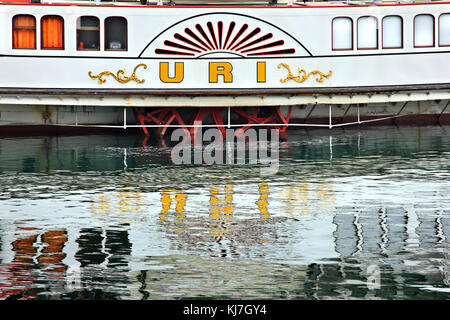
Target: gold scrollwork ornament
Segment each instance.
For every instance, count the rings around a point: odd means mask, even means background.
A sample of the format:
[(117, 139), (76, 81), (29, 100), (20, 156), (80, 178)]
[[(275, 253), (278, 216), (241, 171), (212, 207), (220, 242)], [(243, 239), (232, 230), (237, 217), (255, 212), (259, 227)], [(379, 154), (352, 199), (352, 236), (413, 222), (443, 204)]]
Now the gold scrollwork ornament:
[(279, 70), (282, 66), (283, 67), (287, 69), (288, 73), (287, 77), (279, 81), (284, 83), (290, 80), (293, 80), (299, 83), (303, 82), (308, 79), (310, 75), (319, 75), (316, 79), (317, 82), (322, 82), (324, 78), (328, 78), (333, 74), (332, 70), (331, 70), (326, 74), (318, 70), (314, 70), (308, 73), (307, 73), (305, 69), (301, 68), (297, 68), (300, 75), (296, 76), (294, 76), (291, 70), (289, 65), (285, 63), (280, 63), (278, 66)]
[(135, 67), (132, 73), (129, 77), (125, 75), (125, 69), (119, 69), (116, 74), (110, 71), (104, 71), (98, 74), (99, 75), (94, 75), (91, 70), (88, 73), (89, 75), (93, 80), (98, 79), (98, 83), (101, 84), (105, 83), (106, 81), (107, 80), (102, 77), (108, 75), (112, 76), (115, 80), (121, 83), (127, 83), (132, 80), (137, 82), (138, 83), (144, 83), (145, 81), (144, 79), (140, 79), (136, 76), (136, 72), (138, 68), (142, 66), (145, 69), (147, 69), (147, 65), (142, 63), (135, 66)]

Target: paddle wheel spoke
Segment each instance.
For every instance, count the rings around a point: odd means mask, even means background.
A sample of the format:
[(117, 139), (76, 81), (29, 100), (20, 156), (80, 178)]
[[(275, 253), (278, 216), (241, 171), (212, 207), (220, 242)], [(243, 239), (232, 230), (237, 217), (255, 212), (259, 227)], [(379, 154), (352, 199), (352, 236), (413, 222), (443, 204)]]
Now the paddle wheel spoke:
[(282, 126), (281, 130), (280, 128), (280, 132), (285, 133), (286, 130), (288, 126), (292, 110), (292, 106), (289, 106), (287, 115), (284, 117), (281, 111), (279, 106), (276, 107), (276, 112), (279, 118), (285, 126)]
[(156, 134), (159, 136), (163, 136), (167, 130), (170, 125), (175, 122), (185, 130), (187, 131), (187, 127), (190, 127), (185, 122), (175, 107), (169, 107), (167, 108), (162, 108), (155, 110), (149, 112), (143, 113), (140, 108), (134, 108), (135, 114), (136, 119), (139, 125), (141, 125), (142, 130), (147, 137), (150, 136), (150, 133), (146, 126), (149, 125), (155, 126), (156, 130)]
[(151, 136), (150, 135), (146, 127), (145, 126), (145, 117), (140, 110), (140, 108), (133, 108), (133, 111), (135, 115), (135, 117), (138, 121), (138, 124), (140, 124), (142, 130), (146, 136), (147, 137)]

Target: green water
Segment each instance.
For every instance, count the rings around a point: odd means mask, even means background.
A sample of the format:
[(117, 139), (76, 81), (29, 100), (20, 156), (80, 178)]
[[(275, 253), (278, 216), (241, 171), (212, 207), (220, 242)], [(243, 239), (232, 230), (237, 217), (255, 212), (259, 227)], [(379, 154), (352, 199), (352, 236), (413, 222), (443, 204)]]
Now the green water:
[(141, 136), (125, 134), (80, 136), (0, 138), (0, 299), (241, 299), (450, 299), (450, 127), (393, 127), (383, 127), (324, 130), (289, 130), (288, 141), (281, 143), (279, 169), (276, 175), (262, 176), (257, 165), (173, 165), (171, 158), (171, 142), (149, 141), (145, 147)]

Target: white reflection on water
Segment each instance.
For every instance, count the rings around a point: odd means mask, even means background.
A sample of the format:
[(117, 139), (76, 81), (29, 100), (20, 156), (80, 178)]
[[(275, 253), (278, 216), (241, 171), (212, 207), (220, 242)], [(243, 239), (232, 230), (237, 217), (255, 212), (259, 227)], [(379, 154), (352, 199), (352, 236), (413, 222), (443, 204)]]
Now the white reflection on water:
[[(190, 297), (237, 298), (366, 298), (449, 298), (450, 174), (450, 138), (445, 127), (419, 127), (397, 128), (388, 127), (356, 131), (336, 131), (331, 140), (328, 131), (292, 131), (282, 149), (279, 175), (261, 178), (258, 170), (249, 166), (175, 166), (170, 163), (170, 148), (150, 147), (141, 149), (138, 137), (125, 136), (53, 137), (0, 139), (0, 278), (1, 298), (41, 298), (164, 299)], [(374, 268), (380, 271), (380, 288), (371, 287), (369, 270)]]

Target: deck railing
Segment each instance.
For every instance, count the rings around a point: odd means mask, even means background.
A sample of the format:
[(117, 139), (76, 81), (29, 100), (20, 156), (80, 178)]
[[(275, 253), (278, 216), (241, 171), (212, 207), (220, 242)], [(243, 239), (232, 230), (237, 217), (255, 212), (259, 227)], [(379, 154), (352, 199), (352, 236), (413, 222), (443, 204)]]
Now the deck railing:
[[(324, 4), (325, 3), (338, 5), (347, 4), (352, 5), (357, 4), (380, 3), (412, 3), (435, 2), (447, 2), (450, 0), (243, 0), (245, 1), (239, 0), (137, 0), (136, 1), (145, 2), (151, 5), (191, 5), (195, 6), (198, 5), (210, 5), (227, 6), (232, 5), (253, 6), (251, 5), (260, 6), (284, 6)], [(106, 1), (121, 2), (130, 2), (130, 0), (108, 0)]]
[(155, 6), (159, 5), (163, 6), (280, 6), (302, 6), (339, 5), (356, 5), (379, 4), (400, 4), (415, 3), (438, 2), (450, 2), (450, 0), (0, 0), (0, 3), (22, 3), (26, 2), (37, 3), (58, 3), (85, 4), (88, 2), (94, 4), (105, 4), (107, 3), (121, 5), (134, 5), (138, 4)]
[[(372, 3), (378, 4), (385, 3), (412, 3), (435, 2), (446, 2), (450, 0), (243, 0), (245, 1), (239, 0), (134, 0), (150, 5), (188, 5), (196, 6), (201, 5), (224, 6), (238, 5), (245, 6), (288, 6), (321, 5), (325, 3), (332, 5), (340, 5), (344, 4), (349, 5), (367, 4)], [(107, 0), (105, 1), (120, 2), (130, 2), (130, 0)], [(96, 0), (89, 0), (94, 1)]]

